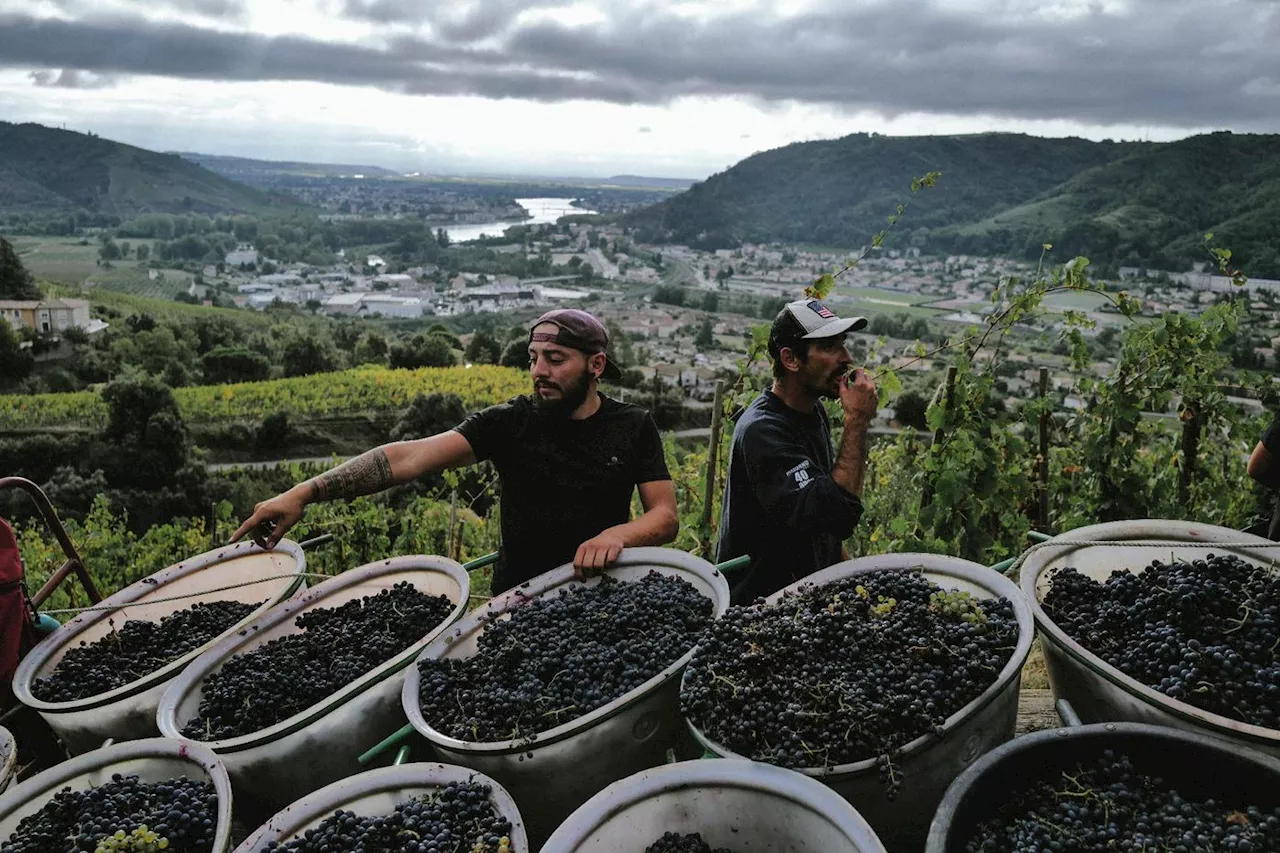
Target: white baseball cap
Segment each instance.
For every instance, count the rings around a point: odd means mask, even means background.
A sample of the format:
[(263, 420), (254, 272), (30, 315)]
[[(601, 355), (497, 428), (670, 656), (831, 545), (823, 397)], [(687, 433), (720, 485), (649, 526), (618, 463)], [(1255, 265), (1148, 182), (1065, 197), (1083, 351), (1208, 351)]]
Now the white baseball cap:
[(866, 317), (840, 318), (819, 300), (810, 298), (791, 302), (786, 305), (784, 311), (792, 316), (798, 323), (800, 328), (793, 331), (804, 333), (798, 335), (798, 339), (817, 339), (831, 337), (850, 331), (859, 331), (869, 323)]

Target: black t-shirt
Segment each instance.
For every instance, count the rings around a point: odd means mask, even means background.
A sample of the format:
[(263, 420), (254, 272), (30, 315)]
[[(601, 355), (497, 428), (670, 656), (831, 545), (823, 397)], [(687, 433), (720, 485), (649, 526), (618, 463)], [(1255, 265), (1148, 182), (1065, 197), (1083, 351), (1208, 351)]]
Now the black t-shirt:
[(571, 420), (540, 412), (531, 396), (525, 395), (474, 413), (455, 429), (467, 439), (477, 460), (492, 461), (500, 477), (501, 544), (491, 586), (495, 594), (573, 560), (579, 545), (608, 528), (629, 521), (632, 494), (637, 484), (670, 479), (657, 427), (647, 410), (600, 395), (601, 405), (595, 414), (583, 420)]
[(717, 559), (718, 563), (749, 554), (752, 563), (733, 582), (731, 593), (734, 604), (745, 604), (772, 593), (816, 571), (840, 561), (842, 541), (851, 534), (863, 511), (859, 498), (840, 487), (830, 476), (834, 463), (830, 426), (825, 409), (819, 403), (809, 414), (795, 411), (767, 389), (743, 412), (734, 429), (729, 470), (725, 486)]
[(1263, 446), (1274, 456), (1280, 456), (1280, 411), (1273, 418), (1272, 422), (1265, 431), (1261, 439)]

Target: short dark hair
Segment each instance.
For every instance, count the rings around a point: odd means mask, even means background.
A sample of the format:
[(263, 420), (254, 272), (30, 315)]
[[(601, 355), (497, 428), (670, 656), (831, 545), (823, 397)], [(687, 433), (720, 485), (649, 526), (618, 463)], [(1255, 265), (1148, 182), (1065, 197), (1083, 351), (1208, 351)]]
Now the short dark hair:
[(781, 379), (787, 374), (781, 362), (780, 352), (782, 348), (790, 348), (801, 362), (807, 360), (809, 349), (813, 341), (804, 339), (806, 331), (799, 321), (785, 306), (775, 317), (771, 326), (767, 347), (772, 364), (774, 378)]

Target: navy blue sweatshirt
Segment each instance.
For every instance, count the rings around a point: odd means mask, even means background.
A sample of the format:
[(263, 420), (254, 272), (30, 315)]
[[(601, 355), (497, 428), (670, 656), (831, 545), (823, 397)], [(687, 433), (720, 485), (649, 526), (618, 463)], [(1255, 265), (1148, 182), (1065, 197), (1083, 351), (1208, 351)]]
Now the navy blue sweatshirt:
[(745, 604), (772, 593), (816, 571), (840, 561), (842, 541), (851, 535), (863, 511), (860, 499), (833, 481), (834, 454), (828, 417), (820, 402), (809, 414), (792, 409), (767, 389), (745, 410), (734, 428), (728, 477), (725, 485), (717, 563), (747, 554), (751, 557), (750, 567), (730, 575), (734, 604)]

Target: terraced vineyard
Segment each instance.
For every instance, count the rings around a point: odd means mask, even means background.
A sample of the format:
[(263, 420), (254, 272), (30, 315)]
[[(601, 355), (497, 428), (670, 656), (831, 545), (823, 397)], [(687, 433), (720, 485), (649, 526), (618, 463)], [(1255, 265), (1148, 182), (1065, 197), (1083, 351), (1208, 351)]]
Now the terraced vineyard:
[[(418, 393), (453, 393), (459, 395), (468, 409), (476, 409), (528, 391), (527, 372), (498, 366), (478, 365), (470, 367), (424, 368), (409, 370), (363, 367), (338, 372), (276, 380), (174, 389), (174, 396), (187, 422), (257, 420), (274, 411), (285, 411), (298, 418), (395, 411), (405, 408)], [(56, 394), (0, 396), (0, 429), (57, 426), (97, 427), (104, 423), (108, 409), (95, 391)]]

